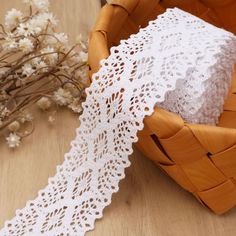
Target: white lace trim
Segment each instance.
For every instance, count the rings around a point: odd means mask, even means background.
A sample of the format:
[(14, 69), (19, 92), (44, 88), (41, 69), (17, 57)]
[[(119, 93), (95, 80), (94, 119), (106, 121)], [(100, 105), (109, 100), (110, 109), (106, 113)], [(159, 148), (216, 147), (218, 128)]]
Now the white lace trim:
[[(39, 192), (35, 200), (27, 202), (26, 207), (16, 211), (16, 215), (11, 221), (7, 221), (4, 228), (0, 232), (1, 236), (41, 235), (60, 236), (74, 236), (83, 235), (94, 228), (95, 219), (101, 218), (104, 207), (110, 204), (112, 193), (117, 192), (119, 181), (125, 177), (124, 169), (130, 165), (128, 157), (132, 152), (132, 144), (137, 141), (137, 131), (142, 129), (144, 116), (152, 114), (153, 108), (156, 103), (170, 110), (177, 112), (190, 121), (211, 122), (217, 121), (218, 113), (222, 108), (224, 97), (228, 90), (234, 57), (230, 50), (235, 54), (235, 37), (230, 33), (214, 27), (191, 15), (175, 8), (169, 9), (137, 34), (132, 36), (127, 40), (123, 40), (119, 46), (112, 48), (109, 58), (101, 62), (102, 67), (93, 77), (93, 81), (90, 87), (86, 90), (87, 98), (83, 105), (84, 111), (80, 118), (81, 124), (76, 131), (76, 138), (71, 143), (71, 150), (66, 154), (64, 163), (57, 167), (57, 172), (55, 176), (49, 179), (47, 187)], [(214, 107), (205, 104), (206, 95), (211, 99), (215, 99)], [(219, 88), (219, 82), (224, 86)]]

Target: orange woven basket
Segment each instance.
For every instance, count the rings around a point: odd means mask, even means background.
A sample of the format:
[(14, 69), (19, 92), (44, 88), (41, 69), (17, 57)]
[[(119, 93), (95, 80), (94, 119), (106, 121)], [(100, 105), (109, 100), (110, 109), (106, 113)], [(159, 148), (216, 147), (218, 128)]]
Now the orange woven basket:
[[(145, 125), (144, 129), (138, 134), (139, 140), (136, 145), (140, 150), (185, 189), (193, 194), (202, 204), (210, 209), (217, 214), (221, 214), (233, 207), (236, 203), (236, 76), (224, 107), (224, 111), (217, 126), (190, 124), (184, 121), (180, 116), (162, 109), (156, 108), (154, 113), (150, 117), (146, 117), (144, 121)], [(155, 19), (157, 15), (163, 13), (167, 7), (177, 7), (193, 14), (217, 26), (222, 27), (236, 33), (236, 1), (232, 0), (222, 1), (224, 0), (154, 0), (115, 0), (110, 4), (105, 5), (102, 9), (90, 38), (89, 51), (89, 55), (90, 75), (98, 70), (100, 65), (99, 60), (109, 57), (109, 47), (119, 44), (120, 40), (128, 38), (130, 34), (137, 33), (140, 27), (145, 27), (149, 21)]]

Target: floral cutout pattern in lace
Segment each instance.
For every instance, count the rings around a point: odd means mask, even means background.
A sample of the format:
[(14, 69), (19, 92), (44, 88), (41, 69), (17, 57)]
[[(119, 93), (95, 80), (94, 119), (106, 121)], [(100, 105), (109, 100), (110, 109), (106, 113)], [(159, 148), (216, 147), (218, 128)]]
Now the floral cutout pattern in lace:
[(132, 36), (127, 40), (123, 40), (120, 45), (111, 49), (111, 54), (108, 59), (101, 61), (101, 69), (94, 75), (92, 84), (86, 91), (87, 97), (83, 107), (84, 111), (80, 118), (81, 125), (76, 131), (76, 137), (71, 143), (71, 149), (65, 156), (65, 162), (57, 168), (56, 176), (49, 178), (48, 184), (38, 195), (34, 200), (27, 202), (25, 208), (16, 211), (16, 216), (11, 220), (6, 222), (4, 227), (0, 232), (1, 236), (45, 235), (56, 236), (74, 236), (83, 235), (88, 231), (94, 229), (95, 220), (102, 217), (104, 208), (111, 203), (111, 195), (119, 190), (118, 184), (120, 180), (125, 177), (124, 169), (130, 165), (128, 157), (132, 152), (132, 144), (137, 141), (137, 131), (143, 129), (143, 120), (145, 116), (151, 115), (156, 104), (179, 114), (190, 122), (209, 123), (215, 123), (222, 109), (223, 103), (231, 82), (232, 67), (235, 61), (236, 41), (234, 35), (221, 29), (212, 26), (192, 15), (175, 8), (169, 9), (137, 34)]

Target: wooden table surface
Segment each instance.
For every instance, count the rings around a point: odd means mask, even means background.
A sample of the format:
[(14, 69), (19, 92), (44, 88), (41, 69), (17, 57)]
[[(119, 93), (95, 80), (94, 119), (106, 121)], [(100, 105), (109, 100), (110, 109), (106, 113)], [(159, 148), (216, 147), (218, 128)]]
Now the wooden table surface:
[[(111, 205), (104, 210), (104, 219), (97, 221), (95, 230), (86, 235), (105, 236), (201, 236), (234, 236), (236, 233), (236, 209), (231, 210), (230, 212), (222, 216), (217, 216), (211, 213), (202, 206), (188, 193), (183, 190), (168, 177), (163, 174), (155, 165), (139, 152), (136, 149), (130, 158), (132, 163), (131, 167), (126, 170), (126, 178), (120, 183), (120, 190), (117, 194), (113, 195), (113, 201)], [(48, 177), (54, 175), (57, 164), (62, 163), (64, 153), (69, 150), (69, 144), (75, 135), (75, 128), (79, 125), (78, 118), (69, 111), (60, 111), (54, 126), (52, 127), (45, 122), (46, 115), (36, 111), (34, 114), (36, 121), (36, 129), (33, 135), (29, 138), (25, 139), (23, 144), (19, 149), (12, 151), (6, 147), (4, 137), (0, 141), (0, 226), (2, 227), (5, 220), (13, 217), (16, 209), (24, 207), (27, 200), (35, 198), (37, 191), (46, 185)], [(74, 39), (79, 32), (88, 33), (94, 23), (100, 7), (98, 0), (57, 0), (52, 3), (51, 8), (61, 21), (60, 29), (66, 32)], [(13, 7), (17, 8), (22, 6), (20, 0), (1, 0), (0, 17), (2, 21), (5, 14), (6, 10)]]

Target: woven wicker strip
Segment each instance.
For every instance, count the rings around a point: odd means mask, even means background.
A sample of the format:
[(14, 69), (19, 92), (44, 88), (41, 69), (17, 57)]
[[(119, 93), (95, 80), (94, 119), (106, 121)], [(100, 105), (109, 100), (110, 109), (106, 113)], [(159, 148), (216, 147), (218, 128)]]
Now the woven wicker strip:
[[(193, 194), (202, 204), (218, 214), (222, 214), (231, 208), (236, 204), (236, 75), (233, 84), (217, 127), (203, 125), (189, 124), (183, 121), (182, 118), (175, 114), (156, 107), (152, 116), (146, 117), (144, 121), (145, 125), (144, 129), (139, 134), (139, 140), (136, 145), (140, 150), (185, 189)], [(99, 61), (109, 56), (109, 48), (119, 43), (120, 39), (124, 39), (128, 38), (130, 34), (136, 33), (140, 27), (146, 26), (149, 21), (156, 18), (158, 14), (164, 13), (166, 7), (178, 7), (200, 17), (209, 22), (218, 26), (223, 27), (234, 32), (236, 31), (236, 1), (232, 0), (223, 1), (219, 0), (190, 0), (186, 1), (180, 0), (115, 0), (111, 3), (104, 6), (98, 19), (90, 38), (89, 55), (90, 75), (99, 69)]]

